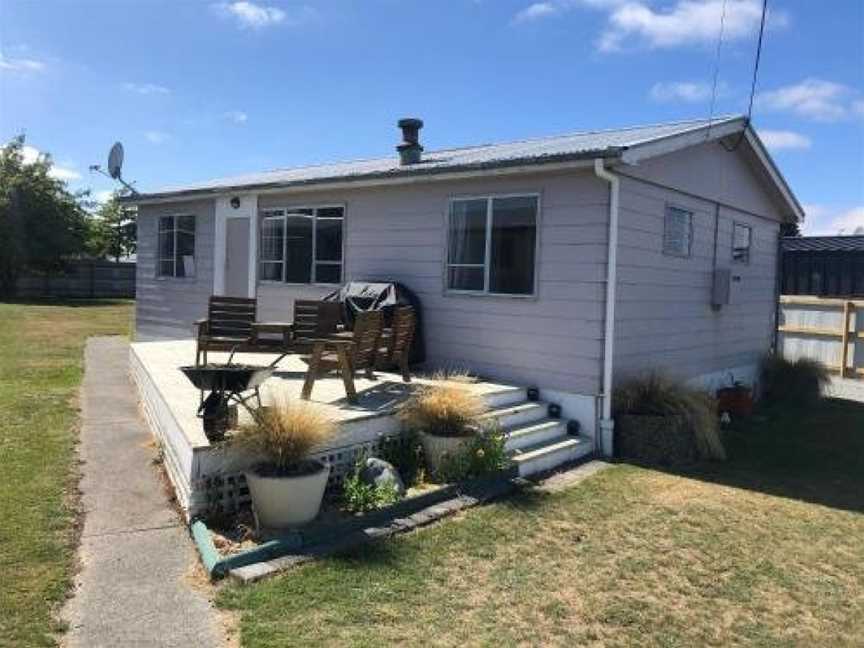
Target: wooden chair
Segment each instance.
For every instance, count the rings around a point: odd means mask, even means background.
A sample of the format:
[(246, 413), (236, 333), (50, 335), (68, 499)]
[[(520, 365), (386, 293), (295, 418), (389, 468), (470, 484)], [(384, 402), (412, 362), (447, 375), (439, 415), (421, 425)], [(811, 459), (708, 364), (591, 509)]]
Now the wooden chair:
[(404, 382), (410, 382), (409, 361), (409, 355), (416, 328), (417, 320), (414, 309), (410, 306), (400, 306), (395, 309), (392, 318), (391, 327), (383, 331), (378, 357), (378, 366), (382, 368), (399, 367)]
[(335, 371), (341, 375), (345, 388), (347, 397), (350, 402), (356, 402), (357, 396), (354, 381), (354, 373), (362, 370), (368, 379), (374, 379), (373, 369), (375, 365), (383, 324), (383, 315), (379, 310), (357, 314), (352, 339), (314, 339), (312, 355), (307, 361), (309, 365), (301, 395), (304, 400), (310, 399), (315, 380), (326, 372)]
[(311, 353), (314, 340), (324, 338), (337, 331), (338, 326), (342, 319), (342, 306), (340, 302), (309, 300), (294, 300), (294, 317), (291, 331), (294, 341), (293, 348), (300, 353)]
[(245, 350), (252, 345), (254, 338), (253, 325), (256, 318), (257, 303), (256, 299), (218, 296), (210, 296), (208, 306), (208, 318), (195, 321), (197, 336), (196, 365), (207, 364), (207, 351), (230, 351), (234, 349)]

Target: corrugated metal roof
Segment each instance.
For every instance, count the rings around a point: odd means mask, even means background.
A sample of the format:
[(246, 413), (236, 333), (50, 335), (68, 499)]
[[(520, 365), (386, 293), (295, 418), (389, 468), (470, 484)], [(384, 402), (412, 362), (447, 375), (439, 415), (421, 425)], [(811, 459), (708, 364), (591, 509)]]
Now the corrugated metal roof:
[[(705, 128), (709, 120), (697, 120), (579, 133), (502, 143), (424, 152), (422, 162), (408, 166), (400, 166), (396, 151), (390, 157), (283, 169), (234, 176), (185, 185), (163, 188), (153, 192), (139, 195), (138, 199), (164, 195), (233, 189), (290, 186), (335, 181), (384, 178), (435, 173), (574, 160), (583, 158), (615, 155), (628, 148)], [(719, 125), (742, 118), (734, 116), (714, 118), (710, 124)]]
[(826, 236), (824, 237), (787, 237), (782, 239), (782, 248), (784, 252), (864, 252), (864, 236)]

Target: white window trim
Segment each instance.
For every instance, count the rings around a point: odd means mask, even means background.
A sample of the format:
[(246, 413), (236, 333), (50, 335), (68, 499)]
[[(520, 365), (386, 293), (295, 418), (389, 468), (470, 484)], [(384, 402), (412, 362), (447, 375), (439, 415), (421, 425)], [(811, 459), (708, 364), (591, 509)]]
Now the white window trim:
[[(536, 300), (539, 292), (540, 244), (542, 204), (540, 192), (525, 191), (525, 192), (493, 193), (470, 195), (454, 195), (449, 198), (445, 215), (443, 277), (444, 294), (450, 296), (462, 296)], [(535, 247), (532, 293), (502, 293), (489, 291), (491, 249), (492, 205), (494, 200), (505, 198), (536, 198), (535, 229)], [(450, 231), (453, 203), (471, 200), (486, 200), (485, 255), (483, 264), (468, 264), (450, 263)], [(449, 284), (449, 270), (453, 267), (471, 267), (484, 269), (484, 290), (468, 290), (450, 289)]]
[[(731, 240), (731, 248), (730, 250), (732, 263), (743, 265), (749, 265), (752, 257), (754, 228), (750, 224), (738, 221), (733, 221)], [(749, 231), (747, 253), (745, 259), (736, 259), (735, 254), (735, 232), (737, 227), (744, 227)]]
[[(285, 282), (287, 248), (287, 236), (283, 236), (282, 269), (281, 280), (268, 280), (259, 278), (258, 284), (266, 284), (301, 287), (306, 286), (318, 286), (329, 287), (343, 285), (345, 278), (345, 272), (344, 268), (346, 247), (346, 223), (347, 209), (344, 203), (329, 204), (296, 205), (289, 207), (270, 207), (259, 209), (258, 216), (260, 223), (267, 219), (279, 219), (283, 220), (285, 230), (287, 230), (287, 216), (300, 216), (312, 219), (313, 226), (312, 233), (312, 256), (310, 274), (311, 278), (310, 282)], [(324, 220), (342, 220), (342, 244), (340, 261), (317, 261), (317, 223), (319, 219)], [(340, 275), (341, 281), (338, 283), (316, 282), (317, 265), (334, 265), (340, 267)], [(330, 208), (342, 208), (342, 217), (329, 216), (319, 217), (317, 211)], [(276, 261), (261, 260), (261, 246), (259, 241), (258, 261), (258, 274), (260, 278), (260, 268), (262, 263), (280, 263)], [(302, 214), (302, 210), (312, 210), (313, 214)], [(259, 240), (263, 233), (263, 228), (259, 228)]]
[[(195, 279), (197, 274), (197, 263), (195, 263), (197, 243), (197, 218), (195, 214), (187, 213), (180, 213), (176, 214), (162, 214), (157, 217), (157, 237), (156, 254), (155, 275), (157, 280), (178, 280)], [(195, 271), (192, 275), (176, 276), (177, 266), (176, 260), (177, 258), (177, 236), (178, 230), (177, 223), (177, 219), (182, 217), (191, 217), (193, 220), (193, 262)], [(162, 261), (170, 260), (162, 257), (161, 242), (161, 233), (162, 235), (161, 223), (164, 218), (172, 218), (173, 246), (174, 253), (171, 259), (173, 266), (173, 274), (162, 274), (161, 269)]]
[[(664, 211), (662, 246), (662, 252), (664, 255), (678, 258), (690, 258), (692, 253), (694, 230), (694, 210), (672, 203), (666, 203)], [(689, 228), (688, 245), (686, 253), (682, 253), (666, 250), (666, 230), (667, 220), (671, 210), (677, 210), (689, 214)]]

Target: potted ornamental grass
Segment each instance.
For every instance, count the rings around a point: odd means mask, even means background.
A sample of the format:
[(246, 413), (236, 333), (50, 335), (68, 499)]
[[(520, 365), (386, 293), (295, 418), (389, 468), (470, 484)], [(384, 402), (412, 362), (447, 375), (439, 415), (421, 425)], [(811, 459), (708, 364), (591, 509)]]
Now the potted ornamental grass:
[(481, 416), (488, 410), (483, 398), (468, 388), (468, 384), (471, 380), (467, 374), (437, 374), (433, 379), (434, 383), (421, 387), (400, 407), (399, 416), (406, 427), (419, 433), (427, 468), (434, 475), (440, 475), (448, 462), (468, 450), (480, 431)]
[(275, 529), (300, 526), (311, 521), (318, 515), (331, 468), (319, 460), (310, 458), (310, 451), (333, 437), (336, 427), (332, 420), (319, 408), (305, 401), (290, 402), (286, 400), (273, 406), (253, 410), (251, 422), (241, 426), (232, 441), (261, 460), (245, 473), (254, 509), (259, 526)]

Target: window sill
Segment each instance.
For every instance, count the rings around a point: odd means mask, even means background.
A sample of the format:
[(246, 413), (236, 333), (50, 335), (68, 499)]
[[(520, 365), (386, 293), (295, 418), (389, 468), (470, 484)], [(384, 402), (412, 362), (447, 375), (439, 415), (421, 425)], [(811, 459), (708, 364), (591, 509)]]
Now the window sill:
[(445, 290), (442, 294), (446, 297), (467, 298), (474, 298), (498, 300), (537, 301), (539, 297), (536, 293), (528, 294), (489, 293), (491, 292), (473, 291)]
[(265, 285), (280, 286), (300, 288), (301, 287), (314, 287), (329, 288), (340, 287), (343, 283), (302, 283), (286, 282), (275, 280), (258, 280), (258, 285)]

